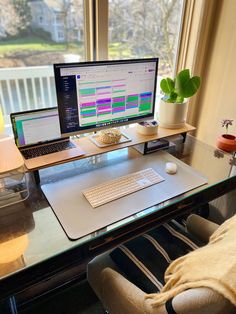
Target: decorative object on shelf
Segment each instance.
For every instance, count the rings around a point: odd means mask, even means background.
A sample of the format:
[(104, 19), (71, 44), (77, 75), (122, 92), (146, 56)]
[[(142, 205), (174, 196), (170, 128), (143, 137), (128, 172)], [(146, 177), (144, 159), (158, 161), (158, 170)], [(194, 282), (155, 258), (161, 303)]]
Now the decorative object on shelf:
[(159, 107), (158, 118), (159, 126), (172, 129), (179, 128), (183, 127), (185, 123), (187, 114), (188, 104), (186, 98), (190, 98), (192, 96), (196, 93), (200, 86), (201, 80), (199, 76), (190, 77), (189, 69), (184, 69), (178, 73), (174, 80), (168, 77), (161, 80), (160, 86), (162, 91), (165, 95), (161, 98)]
[(236, 152), (236, 137), (233, 135), (232, 134), (228, 134), (228, 127), (233, 124), (233, 120), (229, 119), (223, 119), (221, 122), (221, 126), (226, 128), (226, 133), (218, 137), (216, 144), (217, 147), (222, 150), (228, 152)]
[(137, 124), (137, 132), (143, 135), (153, 135), (157, 133), (158, 129), (158, 125), (157, 121), (153, 120), (154, 121), (147, 121), (141, 122)]
[(100, 131), (99, 136), (100, 141), (106, 144), (112, 144), (117, 143), (119, 142), (121, 138), (121, 134), (120, 130), (116, 129), (107, 129)]

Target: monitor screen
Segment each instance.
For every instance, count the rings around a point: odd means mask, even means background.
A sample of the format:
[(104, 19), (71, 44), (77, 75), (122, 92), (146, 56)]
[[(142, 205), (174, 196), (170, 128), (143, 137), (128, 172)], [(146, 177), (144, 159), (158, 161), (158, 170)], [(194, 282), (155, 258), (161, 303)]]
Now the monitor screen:
[(64, 64), (55, 64), (54, 69), (61, 134), (65, 136), (80, 133), (90, 132), (99, 129), (133, 123), (154, 118), (156, 84), (158, 63), (158, 58), (145, 59), (110, 61), (104, 61)]
[(49, 109), (41, 109), (23, 112), (11, 113), (11, 119), (16, 145), (20, 147), (42, 143), (61, 138), (59, 122), (58, 116), (58, 112), (57, 108), (51, 108)]

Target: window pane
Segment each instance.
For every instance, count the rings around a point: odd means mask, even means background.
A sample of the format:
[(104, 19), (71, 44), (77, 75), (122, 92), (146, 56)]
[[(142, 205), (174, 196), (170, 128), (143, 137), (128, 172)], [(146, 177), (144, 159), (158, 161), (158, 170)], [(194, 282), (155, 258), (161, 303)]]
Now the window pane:
[(109, 0), (109, 59), (140, 58), (145, 57), (160, 57), (159, 70), (159, 75), (165, 75), (172, 76), (176, 56), (182, 11), (183, 1), (179, 0)]
[(52, 106), (56, 106), (55, 90), (53, 78), (53, 72), (52, 63), (58, 63), (83, 61), (85, 57), (84, 34), (84, 23), (83, 0), (16, 0), (12, 1), (8, 0), (0, 0), (0, 69), (0, 102), (3, 108), (4, 115), (8, 118), (9, 113), (15, 111), (32, 109)]

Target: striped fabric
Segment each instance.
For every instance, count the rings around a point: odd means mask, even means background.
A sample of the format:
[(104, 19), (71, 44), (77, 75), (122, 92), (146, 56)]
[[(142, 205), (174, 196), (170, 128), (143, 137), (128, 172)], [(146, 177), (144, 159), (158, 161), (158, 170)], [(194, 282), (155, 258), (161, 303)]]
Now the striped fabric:
[(113, 261), (116, 263), (127, 279), (147, 293), (155, 293), (160, 291), (164, 284), (164, 273), (169, 264), (178, 257), (182, 256), (204, 244), (185, 231), (183, 227), (180, 224), (173, 220), (167, 224), (165, 224), (119, 246), (119, 247), (112, 251), (110, 255)]

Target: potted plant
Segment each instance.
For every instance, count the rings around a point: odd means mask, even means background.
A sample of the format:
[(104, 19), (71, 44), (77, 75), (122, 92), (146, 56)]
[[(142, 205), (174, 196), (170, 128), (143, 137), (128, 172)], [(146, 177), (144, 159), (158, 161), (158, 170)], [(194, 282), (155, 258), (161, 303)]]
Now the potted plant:
[(189, 69), (184, 69), (178, 73), (174, 80), (168, 77), (161, 80), (160, 85), (161, 89), (164, 94), (160, 101), (158, 116), (159, 126), (167, 128), (181, 128), (185, 123), (187, 112), (187, 101), (186, 99), (192, 96), (196, 93), (200, 86), (201, 80), (199, 76), (190, 77), (190, 73)]
[(218, 137), (217, 142), (216, 144), (218, 148), (227, 152), (232, 152), (236, 151), (236, 138), (234, 135), (228, 134), (228, 127), (233, 124), (233, 120), (227, 119), (223, 119), (221, 122), (221, 126), (226, 128), (226, 133)]

